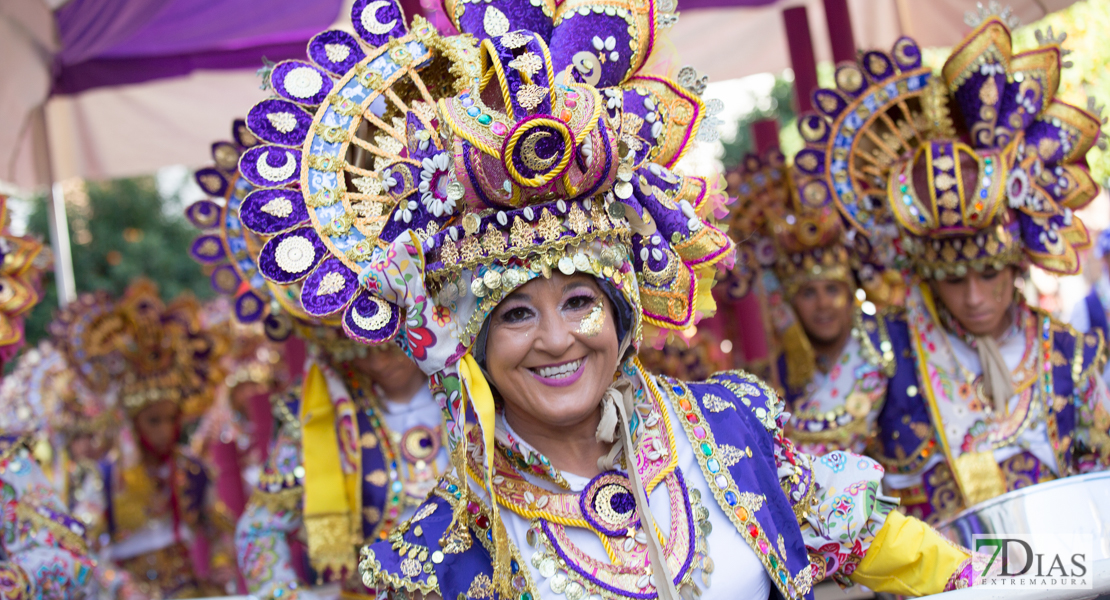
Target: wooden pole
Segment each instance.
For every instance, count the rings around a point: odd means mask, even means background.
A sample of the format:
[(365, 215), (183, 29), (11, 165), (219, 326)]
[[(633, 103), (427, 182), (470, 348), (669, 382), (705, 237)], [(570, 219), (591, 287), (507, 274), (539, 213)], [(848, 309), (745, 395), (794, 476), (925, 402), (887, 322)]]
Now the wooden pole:
[(847, 0), (823, 0), (831, 47), (834, 63), (838, 64), (842, 62), (854, 62), (856, 58), (856, 50), (850, 14), (848, 9)]
[(76, 291), (66, 208), (61, 184), (55, 180), (50, 152), (48, 131), (44, 106), (40, 106), (34, 112), (31, 119), (33, 156), (38, 180), (48, 182), (48, 220), (50, 239), (54, 262), (55, 278), (59, 307), (63, 308), (76, 299)]
[(809, 26), (807, 12), (805, 6), (800, 6), (783, 10), (783, 18), (786, 31), (789, 53), (794, 75), (794, 83), (796, 94), (796, 107), (799, 113), (813, 111), (812, 94), (818, 87), (816, 63)]

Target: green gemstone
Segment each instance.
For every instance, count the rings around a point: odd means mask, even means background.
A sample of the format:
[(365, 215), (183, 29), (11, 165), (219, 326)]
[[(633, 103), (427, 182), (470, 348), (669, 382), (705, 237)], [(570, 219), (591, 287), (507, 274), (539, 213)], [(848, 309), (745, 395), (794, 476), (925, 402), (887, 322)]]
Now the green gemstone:
[(778, 562), (776, 556), (772, 554), (773, 555), (769, 555), (769, 560), (773, 568), (777, 569), (778, 567)]
[(533, 600), (532, 596), (529, 592), (525, 592), (521, 594), (521, 600)]
[(709, 457), (712, 453), (712, 447), (707, 443), (702, 443), (701, 445), (701, 449), (704, 455)]
[(482, 114), (477, 117), (478, 122), (483, 125), (489, 125), (492, 121), (492, 117), (487, 114)]
[(904, 185), (903, 184), (900, 188), (900, 190), (902, 193), (906, 193), (908, 190), (908, 186)]

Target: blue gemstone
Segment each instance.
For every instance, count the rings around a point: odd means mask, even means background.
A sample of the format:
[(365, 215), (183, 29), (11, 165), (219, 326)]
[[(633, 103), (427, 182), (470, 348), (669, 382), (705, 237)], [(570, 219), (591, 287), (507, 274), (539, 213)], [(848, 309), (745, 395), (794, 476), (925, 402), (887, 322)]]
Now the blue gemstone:
[(984, 189), (980, 191), (980, 197), (984, 199), (986, 199), (988, 195), (988, 191), (985, 189)]
[(675, 385), (677, 386), (673, 386), (673, 391), (677, 394), (682, 395), (684, 392), (683, 387)]
[(476, 117), (480, 115), (480, 110), (476, 107), (472, 106), (466, 110), (467, 114), (472, 117)]
[(718, 473), (720, 469), (720, 463), (715, 459), (712, 458), (707, 461), (707, 466), (708, 470), (712, 473)]
[(403, 486), (402, 482), (398, 481), (394, 481), (392, 485), (392, 488), (394, 492), (400, 492), (403, 490)]
[(457, 486), (453, 484), (449, 484), (447, 488), (447, 489), (450, 493), (454, 493), (459, 490)]
[(724, 497), (727, 503), (731, 506), (735, 506), (738, 500), (736, 495), (733, 491), (729, 491), (725, 493)]
[(988, 164), (989, 165), (984, 168), (986, 174), (989, 175), (993, 174), (994, 169)]
[(519, 566), (517, 562), (518, 561), (512, 560), (511, 563), (511, 572), (514, 574), (518, 572), (519, 570)]
[(492, 542), (493, 538), (492, 527), (491, 528), (487, 530), (487, 539)]

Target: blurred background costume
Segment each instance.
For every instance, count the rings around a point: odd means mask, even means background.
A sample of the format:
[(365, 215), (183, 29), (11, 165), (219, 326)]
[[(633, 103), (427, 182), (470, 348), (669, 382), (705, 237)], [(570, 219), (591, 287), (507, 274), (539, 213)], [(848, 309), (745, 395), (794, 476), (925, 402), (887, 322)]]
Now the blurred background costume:
[(23, 345), (24, 337), (23, 317), (40, 299), (40, 278), (44, 261), (40, 258), (44, 246), (40, 241), (24, 236), (13, 236), (8, 231), (7, 197), (0, 194), (0, 365), (8, 362)]
[[(652, 509), (669, 512), (672, 543), (660, 550), (652, 533), (634, 533), (647, 502), (633, 499), (632, 478), (614, 470), (590, 482), (566, 479), (499, 420), (483, 369), (486, 318), (502, 299), (528, 281), (555, 271), (595, 276), (623, 315), (620, 337), (638, 346), (643, 337), (691, 327), (702, 310), (712, 310), (713, 270), (733, 254), (729, 238), (704, 218), (724, 201), (713, 182), (670, 172), (705, 118), (700, 79), (688, 68), (674, 80), (643, 71), (660, 28), (678, 16), (653, 4), (616, 8), (577, 3), (560, 6), (497, 2), (448, 7), (460, 29), (483, 41), (476, 53), (468, 37), (441, 38), (419, 17), (407, 28), (398, 3), (355, 2), (352, 22), (359, 39), (335, 30), (319, 34), (309, 49), (315, 65), (296, 63), (276, 91), (320, 104), (313, 117), (292, 100), (265, 101), (252, 109), (252, 130), (268, 144), (253, 149), (239, 161), (243, 176), (277, 187), (262, 205), (285, 206), (260, 261), (274, 278), (302, 278), (301, 301), (312, 313), (340, 315), (346, 335), (369, 344), (398, 340), (431, 379), (433, 392), (446, 413), (453, 472), (445, 475), (409, 521), (361, 553), (362, 582), (379, 590), (447, 597), (535, 597), (541, 581), (572, 598), (601, 593), (614, 597), (677, 597), (668, 570), (688, 593), (717, 579), (710, 592), (735, 598), (737, 588), (763, 599), (773, 587), (786, 598), (807, 597), (814, 582), (834, 574), (909, 593), (939, 590), (969, 577), (968, 557), (919, 523), (889, 512), (895, 504), (877, 493), (881, 471), (873, 462), (841, 452), (816, 461), (797, 453), (783, 436), (775, 394), (751, 375), (732, 371), (691, 386), (649, 375), (631, 358), (616, 376), (629, 387), (623, 398), (639, 437), (632, 438), (627, 415), (616, 435), (651, 475)], [(589, 512), (586, 493), (609, 486), (606, 498), (622, 495), (606, 514)], [(890, 546), (878, 553), (882, 540), (896, 537), (932, 554), (924, 563)], [(823, 492), (843, 489), (843, 522), (824, 513)], [(712, 530), (715, 548), (746, 567), (714, 571), (707, 540)], [(465, 427), (472, 406), (481, 428)], [(525, 538), (540, 549), (526, 561)], [(558, 85), (554, 78), (569, 68), (570, 80)]]
[[(799, 196), (793, 180), (794, 167), (786, 166), (777, 148), (762, 157), (749, 155), (731, 179), (738, 196), (730, 220), (733, 239), (744, 239), (739, 257), (750, 264), (736, 266), (730, 274), (735, 280), (737, 271), (751, 272), (750, 278), (758, 279), (774, 360), (773, 378), (790, 414), (786, 434), (803, 451), (819, 455), (839, 449), (864, 453), (885, 397), (888, 379), (893, 375), (895, 362), (885, 316), (876, 309), (898, 301), (902, 291), (890, 284), (892, 274), (879, 258), (890, 251), (889, 235), (873, 235), (877, 249), (871, 239), (845, 227), (834, 207), (809, 207)], [(796, 304), (802, 295), (813, 297), (814, 316), (798, 314)], [(818, 334), (807, 327), (806, 318), (817, 318), (837, 324)], [(820, 353), (814, 351), (818, 343), (830, 349)], [(828, 339), (813, 339), (817, 335), (832, 336)]]
[[(73, 600), (98, 597), (99, 585), (94, 572), (95, 562), (89, 554), (85, 523), (71, 516), (65, 502), (43, 472), (32, 451), (46, 417), (40, 399), (14, 392), (23, 390), (24, 376), (21, 372), (14, 382), (4, 381), (0, 405), (0, 597), (15, 600)], [(33, 239), (9, 236), (6, 232), (0, 237), (3, 265), (0, 269), (0, 355), (7, 361), (23, 343), (22, 315), (40, 298), (36, 288), (41, 271), (33, 262), (43, 246)], [(7, 223), (6, 198), (0, 196), (0, 222)], [(30, 365), (21, 367), (23, 372), (30, 371)], [(118, 589), (106, 591), (112, 597)]]
[(890, 53), (873, 51), (863, 54), (858, 64), (842, 64), (836, 72), (837, 90), (818, 90), (813, 97), (821, 114), (804, 116), (798, 126), (807, 146), (794, 159), (800, 198), (813, 208), (836, 206), (858, 235), (867, 235), (893, 218), (901, 233), (900, 248), (919, 278), (906, 297), (905, 328), (889, 327), (896, 365), (872, 450), (886, 468), (885, 486), (910, 513), (934, 523), (964, 508), (1018, 487), (1107, 466), (1110, 455), (1108, 396), (1100, 375), (1104, 342), (1100, 332), (1083, 335), (1015, 297), (1012, 328), (1000, 338), (970, 336), (933, 294), (929, 281), (1032, 264), (1054, 273), (1075, 273), (1079, 268), (1075, 249), (1088, 243), (1086, 229), (1072, 211), (1089, 203), (1099, 189), (1080, 162), (1099, 135), (1099, 120), (1085, 111), (1053, 99), (1059, 82), (1061, 47), (1055, 38), (1031, 52), (1012, 54), (1010, 32), (999, 17), (987, 16), (946, 61), (940, 78), (921, 64), (920, 50), (908, 37), (898, 41)]
[[(1110, 333), (1110, 229), (1103, 230), (1096, 240), (1092, 253), (1097, 262), (1087, 269), (1098, 269), (1098, 275), (1089, 294), (1072, 307), (1069, 324), (1081, 333), (1101, 332), (1105, 341)], [(1110, 377), (1110, 362), (1101, 371), (1104, 382)]]
[[(310, 256), (295, 242), (282, 244), (306, 213), (295, 209), (285, 197), (290, 192), (276, 185), (265, 159), (259, 164), (258, 137), (287, 127), (287, 119), (304, 113), (309, 97), (291, 95), (284, 85), (287, 78), (292, 86), (308, 67), (294, 61), (275, 65), (266, 82), (279, 95), (263, 104), (291, 111), (269, 118), (257, 111), (233, 125), (234, 142), (213, 143), (214, 166), (198, 171), (196, 179), (211, 198), (192, 204), (185, 213), (204, 232), (192, 246), (193, 257), (211, 267), (213, 288), (231, 297), (236, 320), (244, 324), (262, 323), (268, 337), (281, 341), (295, 334), (309, 345), (306, 362), (289, 366), (301, 381), (292, 393), (273, 395), (273, 412), (279, 425), (245, 511), (238, 522), (236, 538), (238, 562), (250, 593), (265, 598), (283, 598), (302, 593), (302, 585), (340, 583), (347, 594), (365, 593), (356, 577), (355, 545), (384, 537), (431, 489), (446, 463), (440, 411), (418, 370), (398, 348), (373, 350), (345, 338), (338, 320), (310, 308), (329, 299), (326, 292), (303, 302), (301, 284), (308, 269), (285, 270)], [(390, 398), (367, 373), (368, 362), (391, 378), (381, 384), (390, 388), (416, 376), (421, 384), (407, 397)], [(237, 170), (240, 160), (265, 166), (242, 177)], [(309, 569), (303, 568), (302, 557), (306, 550)]]
[[(131, 285), (121, 299), (113, 300), (105, 295), (83, 295), (63, 311), (50, 329), (90, 391), (102, 390), (125, 418), (119, 449), (100, 464), (103, 481), (100, 510), (103, 526), (102, 555), (131, 575), (137, 589), (148, 598), (193, 597), (223, 593), (225, 581), (211, 582), (210, 577), (228, 579), (233, 569), (229, 520), (216, 512), (215, 489), (205, 464), (178, 443), (185, 414), (199, 414), (205, 406), (214, 362), (219, 358), (212, 339), (201, 329), (197, 302), (186, 296), (165, 306), (154, 285), (141, 279)], [(152, 415), (159, 415), (154, 425), (149, 424)]]

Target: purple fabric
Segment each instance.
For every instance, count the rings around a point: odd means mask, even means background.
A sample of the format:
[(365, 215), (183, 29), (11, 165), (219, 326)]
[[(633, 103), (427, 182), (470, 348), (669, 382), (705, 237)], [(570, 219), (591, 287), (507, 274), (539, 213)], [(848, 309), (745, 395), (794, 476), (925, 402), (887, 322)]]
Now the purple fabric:
[(218, 267), (214, 270), (210, 278), (211, 284), (216, 291), (222, 294), (230, 295), (235, 293), (242, 282), (242, 280), (233, 266), (229, 264), (225, 264)]
[(239, 321), (243, 323), (251, 323), (259, 319), (263, 314), (267, 303), (253, 291), (247, 291), (236, 299), (235, 310), (236, 316)]
[[(284, 61), (276, 65), (271, 73), (270, 80), (273, 90), (281, 96), (291, 101), (305, 105), (316, 106), (323, 102), (331, 91), (334, 82), (325, 71), (305, 61)], [(317, 73), (320, 78), (320, 87), (310, 95), (304, 97), (303, 92), (287, 89), (287, 79), (292, 71), (299, 71), (303, 69), (308, 69)], [(292, 81), (300, 81), (295, 76)]]
[[(360, 288), (353, 302), (349, 304), (343, 314), (342, 323), (344, 331), (349, 338), (368, 344), (379, 344), (394, 338), (400, 329), (401, 313), (400, 309), (392, 304), (386, 303), (380, 306), (374, 301), (370, 293), (364, 288)], [(379, 329), (374, 330), (366, 329), (356, 322), (356, 318), (360, 321), (374, 318), (380, 310), (389, 310), (390, 312), (385, 324)]]
[[(248, 113), (247, 120), (247, 125), (250, 131), (263, 141), (284, 146), (297, 147), (301, 146), (307, 137), (312, 124), (313, 116), (296, 103), (282, 99), (267, 99), (253, 106)], [(295, 125), (290, 131), (282, 131), (276, 128), (271, 120), (270, 114), (280, 117), (289, 115), (294, 119)], [(278, 124), (285, 125), (279, 119)]]
[[(266, 146), (257, 146), (244, 153), (240, 160), (240, 173), (250, 182), (259, 187), (274, 187), (287, 185), (296, 181), (300, 170), (301, 151), (282, 147)], [(285, 175), (287, 171), (289, 176), (282, 179), (270, 179), (259, 172), (258, 164), (264, 159), (264, 165), (277, 171), (267, 173), (272, 176)], [(293, 161), (293, 165), (289, 166), (289, 161)]]
[(187, 208), (185, 212), (186, 216), (195, 227), (204, 230), (209, 229), (218, 225), (221, 211), (221, 207), (214, 202), (207, 200), (202, 200), (194, 203)]
[[(334, 257), (329, 257), (306, 279), (301, 290), (301, 305), (307, 313), (316, 316), (326, 316), (343, 309), (351, 300), (359, 289), (357, 274)], [(321, 294), (319, 291), (325, 277), (332, 273), (338, 273), (343, 279), (343, 287), (335, 292)]]
[(263, 57), (274, 61), (303, 57), (305, 52), (305, 42), (297, 42), (270, 44), (235, 50), (199, 52), (195, 53), (147, 57), (94, 59), (70, 65), (56, 64), (52, 95), (76, 94), (91, 89), (142, 83), (147, 81), (188, 75), (195, 70), (255, 70), (261, 66)]
[(72, 0), (54, 12), (61, 48), (55, 59), (55, 93), (74, 93), (98, 87), (131, 83), (186, 74), (195, 69), (236, 69), (257, 66), (263, 54), (273, 60), (304, 56), (305, 45), (311, 36), (337, 21), (343, 0), (314, 0), (310, 2), (290, 3), (283, 0)]
[[(337, 76), (342, 76), (365, 57), (365, 53), (356, 38), (347, 32), (339, 30), (331, 30), (316, 34), (309, 43), (309, 57), (314, 62)], [(330, 45), (342, 45), (348, 47), (349, 55), (342, 61), (333, 61), (328, 57), (326, 47)]]
[[(299, 190), (286, 188), (254, 190), (243, 201), (239, 209), (239, 217), (244, 226), (251, 231), (264, 235), (273, 235), (290, 229), (308, 221), (309, 217), (307, 208)], [(292, 207), (292, 212), (284, 218), (262, 211), (262, 207), (279, 197), (288, 199)]]
[(194, 175), (195, 180), (204, 192), (213, 197), (223, 197), (227, 190), (228, 182), (225, 176), (217, 169), (213, 167), (208, 167), (197, 170)]
[[(386, 4), (379, 5), (373, 0), (356, 0), (352, 6), (351, 13), (351, 21), (356, 33), (361, 38), (373, 47), (385, 45), (391, 39), (405, 35), (407, 31), (407, 25), (400, 4), (395, 0), (386, 0)], [(373, 33), (364, 27), (364, 21), (384, 26), (391, 25), (389, 29), (383, 33)], [(372, 4), (376, 4), (373, 8), (369, 8)]]
[[(303, 227), (273, 237), (264, 245), (259, 255), (259, 272), (270, 281), (281, 284), (291, 284), (307, 276), (327, 253), (327, 249), (312, 227)], [(284, 241), (295, 237), (300, 238), (309, 242), (310, 246), (306, 251), (311, 251), (312, 255), (309, 261), (302, 262), (304, 257), (299, 251), (295, 258), (283, 257), (282, 262), (292, 265), (300, 270), (294, 271), (288, 271), (280, 265), (277, 256), (277, 251)]]
[(212, 264), (222, 261), (226, 255), (225, 250), (219, 235), (206, 235), (196, 238), (190, 249), (190, 254), (196, 260), (204, 264)]

